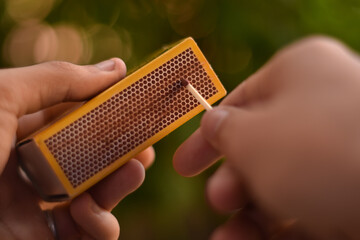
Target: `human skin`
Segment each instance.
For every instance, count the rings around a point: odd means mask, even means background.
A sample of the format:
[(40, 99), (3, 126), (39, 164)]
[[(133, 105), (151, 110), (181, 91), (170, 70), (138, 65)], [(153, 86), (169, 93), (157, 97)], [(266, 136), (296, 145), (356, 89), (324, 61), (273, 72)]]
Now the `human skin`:
[(224, 156), (225, 160), (209, 180), (206, 189), (209, 202), (218, 212), (234, 214), (229, 221), (214, 231), (211, 240), (254, 239), (360, 239), (360, 64), (359, 57), (336, 40), (324, 37), (311, 37), (295, 43), (278, 52), (267, 64), (241, 84), (223, 100), (219, 106), (204, 114), (200, 128), (181, 145), (173, 157), (174, 168), (183, 176), (195, 176)]
[(120, 200), (140, 186), (145, 176), (144, 167), (148, 167), (154, 161), (154, 152), (152, 148), (147, 149), (89, 190), (73, 200), (62, 204), (48, 205), (43, 203), (36, 192), (19, 176), (17, 158), (14, 148), (15, 139), (21, 139), (48, 122), (74, 104), (65, 102), (83, 101), (115, 83), (126, 75), (126, 67), (122, 60), (115, 58), (92, 66), (79, 66), (64, 62), (52, 62), (21, 68), (6, 69), (0, 70), (0, 176), (0, 233), (1, 239), (27, 239), (54, 239), (41, 209), (45, 207), (52, 209), (58, 234), (60, 240), (83, 239), (113, 240), (118, 239), (120, 232), (118, 221), (110, 212)]

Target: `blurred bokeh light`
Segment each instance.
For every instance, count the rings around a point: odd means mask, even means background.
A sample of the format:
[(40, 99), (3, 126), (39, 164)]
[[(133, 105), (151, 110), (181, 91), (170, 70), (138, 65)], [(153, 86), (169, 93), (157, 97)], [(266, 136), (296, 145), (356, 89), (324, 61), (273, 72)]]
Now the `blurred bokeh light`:
[(45, 18), (52, 9), (53, 6), (56, 0), (5, 0), (6, 4), (6, 9), (9, 15), (14, 21), (19, 22), (31, 20), (41, 20)]
[(4, 59), (13, 66), (24, 66), (51, 60), (60, 60), (75, 63), (85, 63), (89, 61), (91, 54), (87, 40), (82, 30), (70, 25), (56, 25), (52, 26), (44, 23), (30, 22), (26, 22), (13, 28), (9, 33), (5, 41), (3, 49)]
[(119, 28), (116, 30), (106, 25), (97, 24), (91, 27), (88, 32), (88, 37), (92, 45), (93, 55), (93, 61), (97, 62), (116, 56), (122, 58), (125, 62), (128, 61), (132, 54), (132, 46), (131, 37), (129, 33), (126, 29)]
[[(360, 20), (360, 1), (356, 0), (255, 0), (251, 1), (239, 0), (136, 0), (132, 1), (118, 0), (5, 0), (0, 2), (0, 63), (2, 67), (18, 67), (53, 60), (62, 60), (80, 64), (93, 64), (111, 57), (122, 57), (130, 68), (136, 67), (153, 52), (168, 44), (188, 36), (193, 36), (219, 76), (229, 92), (265, 63), (277, 50), (299, 38), (314, 34), (324, 34), (336, 37), (356, 50), (360, 50), (360, 34), (358, 24)], [(200, 117), (196, 117), (155, 145), (157, 156), (155, 164), (148, 170), (145, 182), (140, 189), (125, 199), (114, 211), (121, 224), (121, 240), (160, 240), (207, 239), (215, 227), (227, 218), (213, 212), (206, 202), (204, 188), (207, 179), (218, 165), (194, 178), (182, 178), (172, 169), (172, 156), (177, 147), (198, 127)]]

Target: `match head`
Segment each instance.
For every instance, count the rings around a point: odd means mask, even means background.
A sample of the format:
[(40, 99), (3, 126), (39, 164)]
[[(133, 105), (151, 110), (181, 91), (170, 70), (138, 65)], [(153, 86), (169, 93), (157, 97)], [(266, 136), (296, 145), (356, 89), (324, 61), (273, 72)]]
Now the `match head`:
[(181, 84), (182, 86), (186, 86), (190, 84), (189, 83), (186, 79), (182, 78), (179, 80), (181, 80)]

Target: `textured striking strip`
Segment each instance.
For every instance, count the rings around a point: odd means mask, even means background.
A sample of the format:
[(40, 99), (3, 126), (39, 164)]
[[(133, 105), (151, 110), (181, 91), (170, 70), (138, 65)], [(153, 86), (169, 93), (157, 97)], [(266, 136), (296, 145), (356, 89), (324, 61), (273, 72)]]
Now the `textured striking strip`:
[(191, 49), (189, 48), (136, 82), (126, 88), (45, 141), (46, 144), (74, 188), (81, 184), (112, 163), (126, 154), (199, 105), (196, 99), (181, 85), (180, 78), (186, 78), (206, 100), (218, 92), (203, 67)]

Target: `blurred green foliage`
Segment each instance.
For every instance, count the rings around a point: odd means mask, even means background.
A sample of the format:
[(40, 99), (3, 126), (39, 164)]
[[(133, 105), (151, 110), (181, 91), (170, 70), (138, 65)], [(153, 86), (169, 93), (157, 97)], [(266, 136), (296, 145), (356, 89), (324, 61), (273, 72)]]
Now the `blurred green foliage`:
[[(323, 34), (332, 36), (341, 40), (356, 50), (360, 51), (360, 0), (255, 0), (251, 1), (235, 0), (137, 0), (130, 1), (116, 0), (52, 0), (2, 0), (0, 4), (0, 63), (2, 67), (20, 66), (53, 59), (68, 60), (84, 64), (93, 63), (115, 56), (124, 58), (129, 68), (137, 65), (148, 55), (164, 45), (188, 36), (193, 36), (221, 79), (229, 92), (267, 61), (277, 50), (298, 39), (312, 34)], [(196, 178), (184, 178), (176, 174), (172, 167), (172, 157), (175, 150), (198, 126), (201, 118), (197, 117), (155, 145), (157, 156), (155, 164), (148, 170), (146, 180), (141, 188), (123, 201), (114, 211), (122, 226), (121, 239), (173, 240), (182, 239), (207, 239), (215, 227), (225, 220), (225, 216), (219, 216), (209, 208), (205, 198), (204, 189), (207, 177), (215, 170), (216, 166)], [(70, 55), (73, 51), (74, 43), (65, 37), (59, 37), (62, 30), (57, 31), (55, 35), (45, 35), (60, 25), (72, 27), (81, 38), (79, 55), (73, 58), (57, 53), (71, 47)], [(18, 29), (22, 30), (37, 24), (46, 27), (43, 33), (26, 38), (35, 32), (31, 30), (24, 33), (25, 38), (17, 39), (14, 31)], [(41, 9), (35, 4), (43, 4), (47, 1), (52, 3)], [(55, 41), (57, 35), (60, 40), (55, 45), (50, 41)], [(25, 47), (21, 52), (19, 46)], [(64, 43), (59, 44), (61, 38)]]

